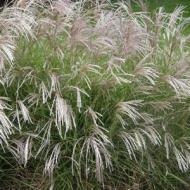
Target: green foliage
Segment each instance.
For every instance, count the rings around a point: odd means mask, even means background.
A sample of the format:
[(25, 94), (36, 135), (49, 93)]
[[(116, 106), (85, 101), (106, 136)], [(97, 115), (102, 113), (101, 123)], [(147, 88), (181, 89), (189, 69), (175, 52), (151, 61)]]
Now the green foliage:
[[(87, 1), (73, 2), (61, 0), (49, 4), (29, 2), (24, 5), (24, 0), (11, 8), (5, 8), (0, 14), (0, 22), (2, 30), (0, 34), (0, 56), (1, 60), (0, 85), (0, 140), (1, 145), (0, 164), (0, 189), (95, 189), (170, 190), (189, 189), (190, 145), (190, 132), (189, 128), (190, 110), (190, 83), (189, 36), (184, 34), (184, 30), (189, 24), (189, 18), (183, 18), (183, 7), (178, 7), (171, 13), (167, 13), (161, 8), (153, 15), (147, 12), (134, 12), (129, 4), (120, 3), (116, 4), (102, 3)], [(143, 8), (143, 4), (138, 4)]]

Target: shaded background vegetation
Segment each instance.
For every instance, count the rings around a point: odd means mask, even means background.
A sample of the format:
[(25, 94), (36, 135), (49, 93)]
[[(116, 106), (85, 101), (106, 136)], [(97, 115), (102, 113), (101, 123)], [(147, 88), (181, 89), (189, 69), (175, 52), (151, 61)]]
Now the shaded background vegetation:
[[(185, 6), (186, 16), (190, 15), (190, 0), (144, 0), (143, 3), (144, 1), (146, 5), (149, 10), (152, 11), (156, 10), (159, 7), (164, 7), (164, 9), (168, 12), (172, 12), (176, 7), (180, 5)], [(112, 2), (120, 2), (117, 0), (112, 0)], [(134, 0), (134, 2), (137, 2), (137, 0)], [(126, 3), (126, 0), (125, 1)]]
[(186, 11), (187, 11), (189, 15), (190, 13), (190, 1), (188, 0), (147, 0), (146, 2), (150, 10), (153, 9), (153, 10), (157, 8), (157, 7), (161, 7), (161, 6), (165, 8), (167, 12), (168, 11), (170, 12), (174, 9), (175, 9), (176, 6), (181, 5), (185, 6), (186, 7)]

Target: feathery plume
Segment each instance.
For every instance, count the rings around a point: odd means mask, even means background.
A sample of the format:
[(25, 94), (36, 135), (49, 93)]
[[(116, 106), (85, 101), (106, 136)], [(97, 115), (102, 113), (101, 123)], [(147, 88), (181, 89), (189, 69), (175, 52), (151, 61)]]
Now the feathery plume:
[(76, 127), (74, 115), (72, 110), (71, 106), (67, 104), (66, 100), (65, 100), (58, 94), (56, 94), (55, 101), (55, 109), (56, 115), (55, 122), (58, 129), (59, 134), (62, 138), (62, 126), (66, 125), (65, 126), (65, 137), (68, 130), (69, 130)]

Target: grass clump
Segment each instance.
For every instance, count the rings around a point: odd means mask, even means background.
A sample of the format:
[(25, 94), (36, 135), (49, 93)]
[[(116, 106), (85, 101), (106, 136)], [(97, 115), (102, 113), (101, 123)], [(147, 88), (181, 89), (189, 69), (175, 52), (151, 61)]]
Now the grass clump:
[(68, 0), (59, 0), (50, 2), (20, 1), (11, 8), (5, 7), (0, 14), (1, 31), (0, 36), (0, 55), (1, 61), (0, 84), (0, 120), (1, 128), (0, 133), (1, 145), (0, 189), (127, 189), (139, 190), (148, 189), (189, 189), (190, 144), (189, 115), (190, 89), (189, 36), (182, 33), (189, 24), (189, 19), (182, 16), (184, 8), (178, 7), (171, 13), (164, 12), (163, 8), (158, 9), (153, 16), (147, 12), (133, 12), (129, 4), (86, 1), (72, 2)]

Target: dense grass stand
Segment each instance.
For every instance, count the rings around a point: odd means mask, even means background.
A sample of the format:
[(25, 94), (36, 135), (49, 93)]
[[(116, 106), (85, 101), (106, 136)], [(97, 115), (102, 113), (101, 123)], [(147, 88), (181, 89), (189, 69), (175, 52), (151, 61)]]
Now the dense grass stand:
[(17, 3), (10, 7), (5, 6), (0, 13), (0, 146), (0, 189), (11, 189), (26, 190), (30, 189), (83, 190), (99, 189), (112, 190), (128, 189), (135, 190), (169, 190), (190, 189), (189, 171), (190, 163), (190, 60), (189, 35), (184, 35), (184, 31), (189, 25), (190, 18), (183, 18), (183, 7), (177, 7), (172, 13), (168, 13), (162, 8), (150, 13), (145, 5), (141, 3), (135, 5), (135, 10), (141, 11), (133, 11), (133, 5), (124, 2), (112, 3), (105, 1), (98, 1), (82, 0), (74, 2), (67, 0), (57, 0), (48, 2), (27, 0)]

